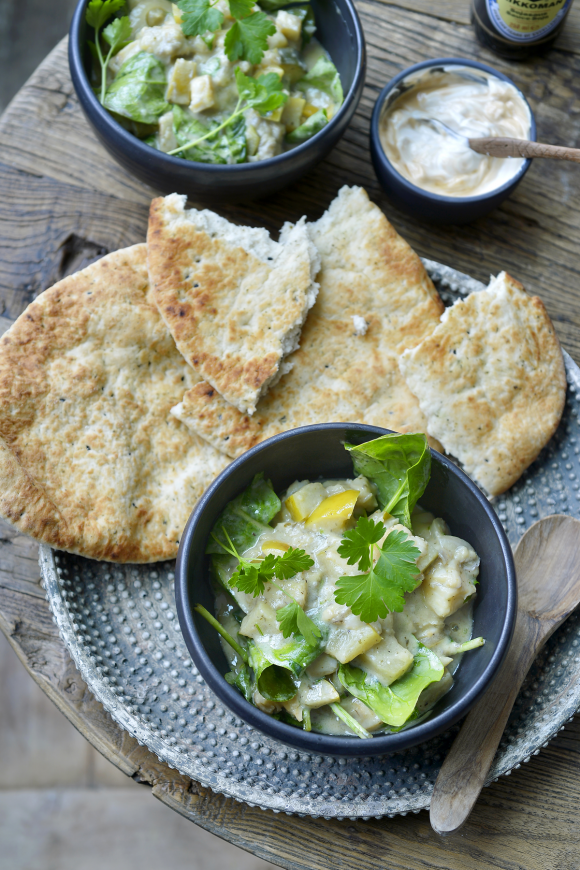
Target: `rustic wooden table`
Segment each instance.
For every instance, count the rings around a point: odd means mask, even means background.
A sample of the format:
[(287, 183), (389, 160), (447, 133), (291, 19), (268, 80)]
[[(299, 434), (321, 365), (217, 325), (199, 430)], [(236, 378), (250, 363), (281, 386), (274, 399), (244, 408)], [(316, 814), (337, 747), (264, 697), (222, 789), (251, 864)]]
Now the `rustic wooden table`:
[[(441, 840), (430, 829), (427, 814), (356, 823), (294, 818), (253, 809), (204, 789), (163, 764), (114, 723), (87, 690), (57, 634), (39, 582), (36, 544), (3, 524), (0, 533), (0, 625), (30, 674), (81, 733), (128, 776), (150, 787), (154, 796), (205, 829), (267, 860), (287, 868), (363, 870), (367, 868), (463, 870), (579, 870), (580, 718), (574, 721), (530, 764), (485, 790), (463, 831)], [(283, 221), (305, 214), (316, 220), (343, 184), (362, 184), (418, 252), (484, 280), (504, 267), (544, 300), (564, 347), (580, 362), (580, 284), (577, 252), (580, 247), (580, 167), (557, 162), (537, 161), (511, 199), (490, 216), (462, 229), (425, 226), (394, 211), (380, 191), (370, 163), (367, 134), (373, 103), (382, 85), (402, 68), (427, 58), (446, 56), (476, 57), (509, 74), (529, 97), (538, 121), (538, 138), (559, 144), (580, 145), (580, 4), (576, 4), (557, 47), (546, 56), (515, 64), (500, 60), (476, 44), (469, 22), (469, 0), (358, 0), (368, 46), (367, 85), (355, 120), (332, 155), (303, 181), (269, 201), (222, 210), (225, 215), (242, 223), (258, 222), (277, 232)], [(70, 82), (64, 40), (47, 58), (10, 105), (0, 121), (0, 334), (41, 290), (102, 254), (144, 239), (149, 201), (153, 193), (124, 172), (106, 155), (83, 119)]]

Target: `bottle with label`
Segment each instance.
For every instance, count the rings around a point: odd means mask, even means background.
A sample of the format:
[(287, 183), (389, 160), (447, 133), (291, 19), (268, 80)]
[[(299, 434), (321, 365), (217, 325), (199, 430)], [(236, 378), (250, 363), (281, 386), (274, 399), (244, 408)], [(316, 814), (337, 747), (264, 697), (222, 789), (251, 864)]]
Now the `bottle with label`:
[(473, 0), (472, 19), (477, 37), (482, 43), (502, 56), (513, 59), (520, 59), (549, 47), (561, 31), (573, 0)]

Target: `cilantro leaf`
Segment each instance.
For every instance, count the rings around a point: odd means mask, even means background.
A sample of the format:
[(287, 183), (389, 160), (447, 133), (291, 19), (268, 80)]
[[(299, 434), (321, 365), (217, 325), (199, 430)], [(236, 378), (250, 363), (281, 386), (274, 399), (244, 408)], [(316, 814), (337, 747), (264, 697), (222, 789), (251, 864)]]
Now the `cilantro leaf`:
[(215, 8), (215, 1), (213, 4), (208, 0), (178, 0), (177, 6), (182, 13), (182, 18), (181, 27), (185, 36), (202, 36), (209, 31), (213, 32), (221, 28), (224, 20), (224, 16), (222, 12)]
[(286, 638), (293, 634), (298, 634), (302, 636), (308, 644), (314, 646), (321, 635), (321, 631), (318, 627), (306, 614), (296, 601), (292, 600), (289, 604), (277, 610), (276, 615), (278, 621), (283, 635)]
[(237, 67), (235, 73), (237, 87), (240, 100), (245, 101), (245, 108), (254, 108), (262, 114), (275, 110), (285, 103), (288, 95), (282, 90), (282, 83), (280, 77), (275, 73), (262, 74), (257, 80), (246, 75)]
[(340, 577), (336, 584), (335, 599), (337, 603), (346, 605), (366, 623), (372, 623), (378, 618), (385, 618), (388, 612), (401, 612), (405, 604), (404, 593), (413, 591), (417, 585), (418, 572), (416, 561), (420, 554), (419, 550), (403, 531), (391, 531), (381, 548), (379, 558), (375, 566), (367, 573), (361, 575)]
[(117, 52), (131, 41), (132, 37), (132, 30), (130, 20), (128, 16), (124, 16), (114, 20), (102, 31), (102, 35), (111, 48), (110, 54)]
[(239, 560), (239, 564), (229, 581), (229, 585), (256, 597), (264, 592), (266, 582), (270, 581), (274, 575), (276, 561), (278, 557), (269, 554), (261, 562), (250, 562), (237, 555), (235, 548), (232, 553)]
[(255, 12), (240, 20), (236, 20), (231, 28), (227, 31), (224, 43), (224, 49), (229, 61), (245, 60), (253, 64), (259, 64), (267, 47), (267, 37), (276, 33), (276, 28), (272, 21), (263, 12)]
[(95, 32), (94, 50), (100, 65), (101, 71), (100, 102), (104, 105), (107, 77), (107, 66), (114, 50), (121, 47), (122, 40), (126, 37), (125, 42), (129, 41), (131, 37), (130, 30), (130, 24), (128, 30), (126, 24), (117, 25), (114, 21), (107, 29), (109, 36), (105, 38), (111, 47), (106, 58), (103, 57), (99, 31), (106, 21), (124, 5), (125, 0), (92, 0), (88, 5), (85, 17), (88, 24), (94, 28)]
[(306, 554), (304, 550), (290, 547), (282, 556), (274, 557), (275, 561), (274, 572), (276, 577), (281, 580), (285, 579), (289, 579), (297, 574), (309, 569), (315, 564), (312, 558)]
[(362, 516), (358, 521), (356, 527), (344, 533), (338, 549), (338, 554), (347, 560), (347, 564), (352, 565), (358, 562), (358, 566), (361, 571), (368, 571), (371, 567), (371, 559), (372, 545), (378, 543), (385, 533), (385, 526), (381, 523), (376, 523), (371, 519)]
[(238, 567), (232, 575), (229, 581), (229, 585), (236, 588), (240, 591), (250, 594), (256, 597), (264, 592), (265, 584), (265, 578), (261, 576), (257, 565), (245, 561), (239, 563)]
[(229, 6), (231, 14), (234, 19), (242, 19), (247, 17), (250, 15), (255, 4), (253, 0), (229, 0)]
[(125, 0), (91, 0), (87, 7), (86, 18), (87, 23), (98, 31), (108, 19), (116, 12), (125, 5)]

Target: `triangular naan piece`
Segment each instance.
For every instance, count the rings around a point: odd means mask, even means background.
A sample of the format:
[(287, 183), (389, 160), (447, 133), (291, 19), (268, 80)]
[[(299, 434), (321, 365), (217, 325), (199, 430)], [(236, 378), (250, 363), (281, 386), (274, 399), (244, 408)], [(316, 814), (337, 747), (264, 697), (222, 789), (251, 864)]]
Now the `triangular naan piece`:
[(66, 278), (34, 300), (0, 341), (0, 515), (15, 525), (19, 530), (57, 548), (92, 558), (123, 562), (151, 562), (175, 557), (183, 529), (190, 513), (206, 486), (227, 464), (227, 460), (170, 415), (169, 410), (194, 383), (196, 377), (177, 350), (150, 296), (145, 244), (112, 253), (82, 271)]
[(364, 189), (344, 187), (319, 222), (309, 225), (309, 232), (321, 256), (320, 292), (304, 326), (299, 349), (291, 357), (292, 368), (262, 400), (253, 416), (244, 415), (223, 399), (209, 383), (200, 383), (187, 393), (172, 413), (229, 457), (236, 457), (260, 441), (282, 431), (309, 424), (336, 421), (360, 422), (405, 432), (426, 431), (426, 420), (399, 371), (398, 354), (417, 344), (436, 327), (444, 307), (418, 256), (393, 228), (378, 207), (370, 202)]
[(403, 354), (399, 365), (410, 388), (417, 397), (428, 420), (428, 432), (437, 439), (491, 495), (498, 495), (510, 487), (536, 457), (555, 432), (565, 406), (566, 378), (560, 346), (551, 321), (540, 299), (528, 296), (521, 285), (504, 272), (492, 280), (487, 290), (473, 293), (446, 310), (434, 332), (415, 348)]
[(181, 352), (200, 378), (206, 380), (229, 402), (243, 412), (253, 413), (258, 400), (279, 377), (281, 359), (298, 347), (301, 329), (319, 288), (314, 279), (319, 267), (318, 255), (310, 240), (303, 220), (284, 234), (284, 244), (274, 243), (266, 229), (236, 226), (211, 211), (185, 210), (186, 197), (174, 194), (152, 201), (148, 233), (148, 267), (157, 305)]

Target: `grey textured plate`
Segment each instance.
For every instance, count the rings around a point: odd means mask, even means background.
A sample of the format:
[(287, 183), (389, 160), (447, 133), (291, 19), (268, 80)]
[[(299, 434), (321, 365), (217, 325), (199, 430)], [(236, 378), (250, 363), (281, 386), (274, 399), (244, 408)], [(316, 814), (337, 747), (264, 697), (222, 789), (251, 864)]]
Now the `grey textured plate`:
[[(432, 741), (390, 756), (341, 759), (299, 753), (260, 734), (229, 713), (211, 693), (189, 658), (176, 618), (173, 589), (173, 563), (139, 566), (95, 562), (40, 546), (40, 563), (45, 590), (59, 631), (87, 685), (118, 723), (169, 765), (215, 791), (273, 811), (332, 818), (366, 818), (415, 812), (428, 806), (437, 772), (459, 726)], [(519, 696), (502, 741), (490, 778), (506, 775), (539, 752), (580, 706), (580, 620), (577, 612), (556, 632), (536, 661)], [(537, 518), (557, 512), (580, 516), (580, 429), (579, 422), (580, 368), (564, 353), (569, 387), (564, 417), (552, 441), (514, 487), (494, 504), (513, 546)], [(445, 302), (484, 288), (482, 284), (445, 266), (424, 261)]]

